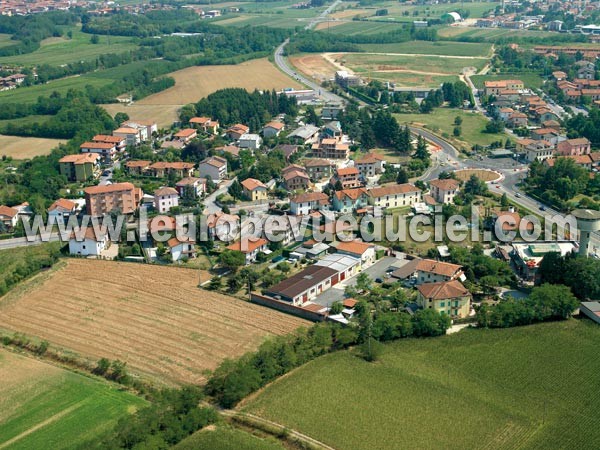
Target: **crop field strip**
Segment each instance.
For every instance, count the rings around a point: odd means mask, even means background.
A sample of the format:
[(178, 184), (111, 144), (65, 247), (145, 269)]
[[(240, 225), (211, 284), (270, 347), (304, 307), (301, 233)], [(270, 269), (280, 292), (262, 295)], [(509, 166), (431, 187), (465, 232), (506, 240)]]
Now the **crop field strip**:
[[(381, 360), (371, 365), (349, 352), (341, 352), (318, 359), (277, 381), (243, 405), (242, 409), (273, 420), (341, 449), (432, 448), (593, 448), (600, 447), (600, 431), (595, 425), (600, 408), (600, 393), (597, 374), (600, 369), (597, 350), (600, 340), (600, 329), (588, 320), (571, 320), (503, 330), (469, 330), (443, 338), (402, 340), (385, 346)], [(422, 426), (429, 419), (436, 423), (426, 432)]]
[(184, 269), (86, 260), (70, 260), (65, 268), (57, 271), (41, 285), (19, 298), (9, 296), (0, 303), (0, 327), (47, 339), (50, 343), (73, 351), (92, 360), (102, 357), (125, 360), (132, 370), (171, 382), (203, 382), (205, 369), (214, 369), (224, 358), (238, 356), (254, 348), (268, 335), (287, 333), (308, 323), (294, 317), (226, 296), (197, 289), (198, 271)]
[(111, 429), (118, 419), (146, 404), (145, 401), (127, 392), (122, 391), (102, 380), (97, 380), (80, 375), (29, 357), (15, 354), (5, 350), (0, 350), (0, 378), (4, 381), (0, 387), (0, 448), (21, 449), (40, 448), (48, 446), (54, 449), (77, 447)]

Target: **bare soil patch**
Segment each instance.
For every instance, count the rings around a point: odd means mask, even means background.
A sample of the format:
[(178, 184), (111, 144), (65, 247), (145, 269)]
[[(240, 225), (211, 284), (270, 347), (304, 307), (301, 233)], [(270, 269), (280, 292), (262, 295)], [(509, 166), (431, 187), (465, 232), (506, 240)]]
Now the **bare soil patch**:
[(13, 157), (15, 159), (30, 159), (36, 156), (45, 155), (49, 154), (51, 150), (64, 141), (56, 139), (52, 139), (29, 137), (10, 136), (0, 135), (0, 156), (4, 155)]
[(491, 170), (479, 169), (462, 169), (464, 170), (459, 170), (455, 172), (456, 177), (463, 181), (467, 181), (472, 175), (476, 175), (480, 180), (487, 182), (498, 180), (501, 176), (499, 173)]
[(15, 298), (9, 294), (0, 303), (0, 327), (48, 340), (51, 344), (71, 350), (93, 361), (103, 357), (125, 361), (133, 372), (171, 383), (200, 383), (205, 381), (205, 369), (214, 369), (225, 358), (239, 356), (256, 348), (267, 336), (285, 334), (299, 327), (309, 325), (304, 320), (237, 299), (197, 288), (198, 271), (171, 267), (102, 261), (73, 259), (39, 285)]

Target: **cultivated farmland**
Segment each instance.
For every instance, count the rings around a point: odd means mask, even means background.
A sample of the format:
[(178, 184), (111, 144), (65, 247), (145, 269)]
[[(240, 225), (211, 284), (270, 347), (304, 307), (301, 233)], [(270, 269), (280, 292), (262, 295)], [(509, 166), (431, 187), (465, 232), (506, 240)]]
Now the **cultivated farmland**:
[(119, 390), (105, 382), (85, 377), (37, 360), (0, 349), (0, 440), (0, 448), (21, 449), (44, 448), (58, 449), (84, 447), (85, 443), (109, 431), (120, 418), (145, 405), (145, 401), (129, 393)]
[(243, 408), (309, 435), (338, 449), (357, 449), (438, 448), (453, 449), (476, 448), (561, 448), (600, 449), (600, 429), (596, 426), (600, 408), (600, 391), (598, 347), (600, 343), (600, 327), (588, 321), (571, 320), (503, 330), (468, 330), (442, 338), (401, 340), (385, 347), (380, 362), (368, 363), (348, 351), (335, 353), (315, 360), (269, 386)]
[[(309, 323), (300, 319), (230, 297), (198, 289), (198, 271), (178, 268), (92, 260), (69, 260), (65, 267), (34, 279), (35, 285), (29, 288), (25, 286), (0, 300), (0, 327), (48, 340), (52, 345), (70, 350), (94, 362), (102, 357), (126, 361), (132, 371), (152, 379), (174, 383), (198, 383), (204, 381), (206, 369), (213, 369), (225, 358), (238, 356), (255, 348), (269, 335), (284, 334)], [(204, 282), (210, 275), (203, 273)]]
[[(110, 105), (107, 109), (111, 114), (117, 111), (123, 111), (139, 120), (153, 119), (163, 126), (170, 125), (177, 117), (177, 113), (180, 107), (186, 104), (195, 102), (217, 90), (232, 87), (238, 87), (250, 90), (258, 89), (265, 90), (274, 89), (278, 90), (288, 87), (301, 87), (301, 85), (281, 72), (265, 58), (248, 61), (237, 65), (197, 66), (188, 68), (168, 74), (176, 80), (176, 86), (143, 99), (128, 107), (121, 105)], [(156, 115), (157, 111), (162, 111), (158, 118)]]
[(205, 428), (199, 431), (182, 441), (172, 449), (175, 450), (194, 450), (199, 449), (222, 450), (282, 450), (285, 448), (275, 438), (263, 439), (247, 432), (223, 424)]
[(22, 137), (0, 135), (0, 156), (4, 155), (12, 157), (15, 159), (29, 159), (37, 156), (49, 154), (51, 149), (55, 148), (63, 141), (55, 139)]

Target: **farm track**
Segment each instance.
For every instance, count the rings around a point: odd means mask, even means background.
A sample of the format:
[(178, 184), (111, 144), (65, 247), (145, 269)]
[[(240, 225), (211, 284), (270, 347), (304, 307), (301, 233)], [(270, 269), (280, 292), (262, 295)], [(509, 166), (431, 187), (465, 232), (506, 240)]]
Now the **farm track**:
[(308, 323), (303, 320), (243, 301), (196, 288), (197, 272), (184, 269), (88, 260), (69, 260), (65, 268), (58, 270), (43, 283), (18, 298), (8, 296), (0, 302), (0, 327), (48, 340), (53, 345), (70, 350), (93, 361), (102, 357), (124, 360), (133, 371), (172, 383), (190, 382), (199, 383), (205, 381), (204, 370), (214, 368), (225, 358), (238, 356), (257, 347), (266, 336), (285, 334)]

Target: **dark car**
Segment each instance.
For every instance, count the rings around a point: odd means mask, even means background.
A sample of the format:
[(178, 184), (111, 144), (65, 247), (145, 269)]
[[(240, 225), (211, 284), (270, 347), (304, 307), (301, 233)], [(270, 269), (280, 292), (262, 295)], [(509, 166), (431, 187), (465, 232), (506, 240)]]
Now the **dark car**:
[(544, 211), (546, 210), (546, 207), (544, 205), (540, 205), (539, 208), (539, 210)]
[(383, 283), (383, 279), (381, 278), (376, 278), (375, 281), (377, 283)]
[(102, 176), (109, 176), (111, 172), (109, 170), (105, 170), (102, 172)]

